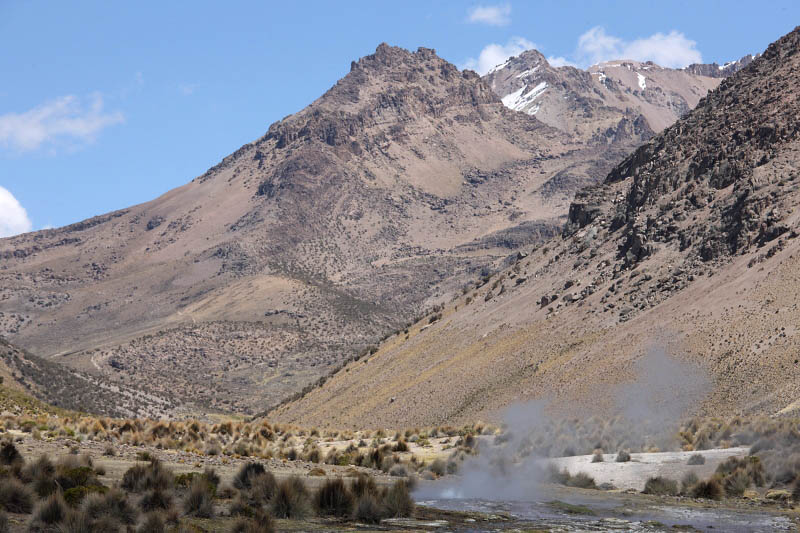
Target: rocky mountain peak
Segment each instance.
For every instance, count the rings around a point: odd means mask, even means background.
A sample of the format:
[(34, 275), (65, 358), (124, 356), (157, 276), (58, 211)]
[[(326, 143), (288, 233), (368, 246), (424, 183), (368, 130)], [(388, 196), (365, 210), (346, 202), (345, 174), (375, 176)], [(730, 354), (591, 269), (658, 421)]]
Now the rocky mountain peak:
[(698, 75), (717, 78), (725, 78), (739, 71), (751, 63), (759, 54), (753, 55), (749, 54), (737, 60), (725, 63), (724, 65), (720, 65), (715, 62), (708, 64), (692, 64), (684, 68), (685, 71)]

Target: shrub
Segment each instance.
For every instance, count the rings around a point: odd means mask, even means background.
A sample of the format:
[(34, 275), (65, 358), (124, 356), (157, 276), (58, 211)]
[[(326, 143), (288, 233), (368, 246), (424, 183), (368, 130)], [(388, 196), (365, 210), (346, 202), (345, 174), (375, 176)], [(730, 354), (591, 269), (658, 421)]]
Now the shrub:
[(0, 479), (0, 506), (8, 512), (14, 513), (27, 514), (31, 513), (33, 506), (33, 501), (31, 491), (24, 485), (14, 478), (7, 477)]
[(604, 456), (602, 450), (596, 450), (593, 454), (591, 462), (594, 463), (599, 463), (604, 461)]
[(405, 466), (401, 464), (395, 464), (389, 471), (389, 475), (393, 477), (408, 477), (408, 472)]
[(302, 480), (296, 477), (292, 477), (282, 481), (278, 486), (270, 506), (273, 516), (280, 518), (300, 519), (308, 516), (310, 509), (310, 499)]
[(428, 467), (429, 470), (438, 476), (441, 476), (445, 475), (447, 466), (445, 461), (437, 457)]
[(354, 503), (354, 499), (350, 491), (340, 478), (327, 480), (317, 492), (315, 496), (315, 507), (320, 515), (328, 515), (341, 517), (348, 516), (352, 513)]
[(205, 480), (197, 478), (193, 481), (188, 494), (184, 502), (184, 510), (186, 514), (202, 518), (210, 518), (214, 516), (213, 501), (213, 497), (210, 486)]
[(642, 491), (644, 494), (659, 495), (668, 495), (673, 496), (678, 494), (678, 483), (674, 480), (660, 476), (648, 478), (645, 484), (644, 490)]
[(253, 510), (250, 506), (248, 500), (240, 494), (231, 504), (229, 508), (229, 512), (231, 516), (238, 516), (253, 517)]
[(232, 529), (232, 533), (273, 533), (275, 530), (273, 521), (270, 515), (259, 510), (254, 518), (246, 519), (241, 519), (235, 523)]
[(705, 464), (705, 458), (702, 454), (696, 453), (690, 456), (687, 462), (688, 465), (692, 466)]
[(172, 488), (174, 480), (172, 473), (162, 465), (159, 461), (154, 459), (147, 465), (141, 464), (137, 464), (128, 469), (124, 474), (121, 483), (121, 487), (126, 490), (132, 492), (140, 492), (157, 489), (164, 490), (168, 490)]
[(72, 468), (63, 468), (59, 467), (56, 477), (56, 481), (60, 487), (64, 490), (72, 488), (99, 484), (95, 477), (95, 474), (92, 468), (88, 466), (79, 466)]
[(116, 456), (116, 451), (114, 447), (110, 445), (107, 445), (104, 450), (103, 455), (111, 457)]
[(161, 514), (157, 512), (153, 512), (146, 515), (137, 530), (137, 533), (164, 533), (166, 530), (165, 522)]
[(354, 514), (354, 518), (360, 522), (374, 524), (380, 523), (380, 522), (384, 516), (384, 512), (380, 503), (373, 494), (368, 493), (359, 497), (356, 502)]
[(161, 489), (155, 489), (145, 493), (142, 497), (139, 503), (141, 510), (147, 513), (152, 511), (167, 510), (171, 508), (173, 504), (173, 500), (170, 493)]
[(364, 474), (359, 474), (351, 486), (351, 491), (355, 497), (360, 497), (366, 494), (374, 494), (377, 490), (377, 486), (374, 480), (371, 476)]
[(271, 500), (276, 492), (278, 484), (274, 476), (271, 472), (265, 471), (251, 479), (251, 486), (249, 492), (251, 500), (260, 503), (265, 503)]
[(59, 494), (54, 494), (39, 504), (34, 514), (33, 520), (37, 523), (48, 525), (59, 523), (65, 518), (68, 511), (66, 504), (63, 499)]
[(566, 485), (572, 487), (584, 488), (589, 489), (596, 489), (596, 484), (593, 478), (587, 474), (583, 472), (579, 472), (567, 480)]
[(623, 462), (627, 462), (631, 461), (631, 456), (629, 452), (625, 450), (620, 450), (617, 455), (615, 461), (619, 463)]
[(59, 530), (63, 533), (91, 533), (95, 531), (91, 520), (87, 513), (79, 510), (69, 510), (64, 520), (60, 525)]
[(741, 497), (750, 485), (751, 481), (750, 476), (743, 470), (739, 469), (724, 477), (722, 482), (725, 493), (729, 496), (734, 497)]
[(253, 462), (248, 462), (241, 467), (235, 476), (233, 482), (234, 487), (240, 490), (251, 489), (252, 479), (258, 475), (267, 472), (262, 464)]
[(689, 494), (692, 488), (699, 480), (698, 476), (693, 472), (690, 471), (685, 474), (682, 479), (681, 484), (681, 492), (684, 494)]
[(409, 451), (409, 447), (406, 441), (404, 440), (398, 440), (397, 442), (392, 449), (392, 451), (397, 452), (407, 452)]
[(13, 442), (7, 441), (0, 446), (0, 464), (7, 466), (11, 466), (24, 460), (23, 459)]
[(67, 504), (72, 507), (76, 507), (90, 494), (104, 494), (108, 491), (107, 487), (100, 485), (93, 485), (89, 486), (83, 486), (75, 487), (65, 490), (63, 494), (64, 499)]
[(398, 480), (388, 491), (384, 499), (384, 505), (387, 514), (391, 517), (408, 517), (412, 516), (414, 509), (414, 502), (410, 495), (410, 491), (407, 483), (403, 480)]
[(8, 533), (10, 530), (9, 522), (7, 514), (3, 511), (0, 511), (0, 533)]
[(718, 500), (722, 499), (723, 491), (722, 487), (718, 480), (714, 478), (712, 478), (706, 481), (701, 481), (697, 483), (691, 488), (690, 495), (694, 498), (700, 498), (714, 500)]
[(109, 519), (128, 525), (136, 522), (137, 514), (136, 510), (129, 502), (125, 493), (115, 489), (113, 489), (104, 494), (91, 494), (87, 497), (84, 505), (84, 509), (89, 518), (94, 520)]
[(547, 470), (547, 480), (551, 483), (565, 485), (567, 484), (571, 477), (567, 469), (560, 470), (553, 464), (549, 464)]

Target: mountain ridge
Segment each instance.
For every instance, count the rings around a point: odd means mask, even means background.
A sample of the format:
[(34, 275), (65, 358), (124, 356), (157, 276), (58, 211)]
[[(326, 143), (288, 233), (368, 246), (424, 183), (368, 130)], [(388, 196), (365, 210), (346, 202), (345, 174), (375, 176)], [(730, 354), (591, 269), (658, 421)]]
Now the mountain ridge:
[(443, 310), (384, 342), (372, 356), (349, 365), (300, 399), (272, 411), (269, 416), (288, 423), (401, 427), (417, 425), (459, 424), (467, 420), (498, 418), (500, 410), (515, 402), (547, 399), (558, 409), (596, 412), (615, 408), (606, 388), (628, 382), (639, 357), (655, 345), (707, 372), (711, 387), (705, 400), (692, 406), (692, 413), (782, 415), (796, 413), (800, 370), (796, 357), (800, 252), (798, 207), (800, 203), (800, 127), (796, 119), (800, 101), (797, 91), (800, 33), (800, 27), (769, 46), (757, 59), (721, 83), (691, 113), (645, 143), (612, 170), (604, 181), (579, 193), (570, 209), (569, 222), (560, 236), (521, 252), (512, 266), (469, 287), (465, 294), (448, 303)]

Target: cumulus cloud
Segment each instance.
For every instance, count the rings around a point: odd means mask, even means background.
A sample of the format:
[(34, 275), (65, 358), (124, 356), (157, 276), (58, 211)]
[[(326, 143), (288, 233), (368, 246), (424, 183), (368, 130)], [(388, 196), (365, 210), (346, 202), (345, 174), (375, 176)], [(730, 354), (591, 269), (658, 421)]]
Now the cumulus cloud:
[(511, 20), (511, 5), (507, 3), (500, 5), (478, 6), (469, 9), (468, 14), (468, 21), (472, 23), (481, 23), (496, 26), (504, 26), (510, 24)]
[(477, 58), (470, 58), (466, 60), (461, 68), (474, 70), (482, 75), (486, 74), (489, 70), (496, 66), (501, 64), (511, 57), (516, 56), (525, 51), (536, 47), (535, 43), (521, 37), (513, 37), (504, 45), (493, 43), (484, 47)]
[(72, 143), (76, 142), (85, 143), (92, 142), (100, 132), (107, 127), (123, 122), (125, 118), (121, 112), (105, 112), (102, 95), (94, 94), (84, 106), (76, 96), (70, 95), (58, 98), (21, 113), (9, 113), (0, 115), (0, 146), (5, 146), (21, 151), (33, 151), (43, 146), (64, 142)]
[(13, 195), (6, 189), (0, 186), (0, 238), (7, 237), (30, 231), (32, 228), (32, 224), (28, 216), (26, 211)]
[(696, 47), (697, 43), (689, 39), (682, 33), (674, 30), (666, 34), (658, 32), (648, 37), (627, 41), (621, 38), (607, 34), (603, 27), (597, 26), (587, 31), (579, 37), (576, 55), (577, 62), (585, 66), (615, 59), (631, 59), (639, 61), (652, 61), (660, 66), (674, 68), (681, 68), (693, 63), (699, 63), (703, 60), (701, 54)]

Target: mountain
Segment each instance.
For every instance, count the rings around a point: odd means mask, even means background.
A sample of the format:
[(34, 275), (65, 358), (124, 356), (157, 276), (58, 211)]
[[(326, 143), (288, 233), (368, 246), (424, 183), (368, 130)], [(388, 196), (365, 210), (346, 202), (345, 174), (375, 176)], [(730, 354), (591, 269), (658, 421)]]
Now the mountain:
[(614, 407), (615, 398), (609, 388), (632, 381), (634, 364), (650, 347), (662, 347), (677, 357), (697, 364), (708, 374), (708, 395), (692, 409), (704, 414), (798, 414), (800, 391), (799, 333), (800, 209), (800, 31), (799, 27), (769, 46), (762, 55), (722, 82), (687, 115), (645, 143), (611, 171), (603, 182), (579, 192), (569, 210), (569, 220), (561, 235), (519, 254), (516, 263), (491, 278), (479, 280), (462, 296), (448, 303), (443, 310), (384, 342), (374, 354), (350, 365), (302, 398), (270, 413), (280, 421), (338, 426), (406, 427), (447, 424), (497, 416), (498, 410), (513, 403), (543, 397), (566, 409)]
[(749, 54), (736, 61), (727, 62), (723, 66), (716, 63), (706, 64), (692, 64), (682, 69), (696, 75), (720, 78), (725, 78), (739, 71), (751, 63), (759, 54), (753, 55)]
[(650, 62), (645, 63), (629, 60), (608, 61), (583, 70), (569, 66), (553, 68), (537, 50), (529, 50), (497, 66), (486, 75), (486, 81), (507, 107), (533, 115), (541, 121), (582, 141), (610, 145), (625, 142), (641, 143), (661, 131), (696, 106), (698, 101), (719, 84), (721, 78), (736, 71), (732, 66), (721, 70), (712, 65), (697, 65), (681, 70), (663, 68)]
[[(584, 143), (530, 116), (507, 109), (486, 82), (470, 71), (461, 72), (428, 49), (411, 52), (383, 44), (371, 55), (352, 63), (350, 72), (309, 107), (270, 126), (264, 136), (244, 146), (193, 181), (154, 200), (67, 226), (0, 240), (0, 334), (27, 351), (108, 384), (140, 390), (169, 412), (259, 411), (310, 384), (461, 289), (466, 281), (501, 267), (518, 249), (559, 233), (575, 190), (582, 184), (596, 182), (624, 157), (630, 145), (611, 147)], [(115, 412), (129, 408), (121, 394)]]

